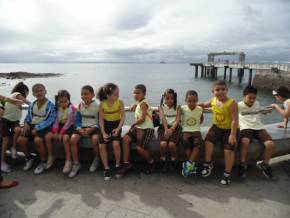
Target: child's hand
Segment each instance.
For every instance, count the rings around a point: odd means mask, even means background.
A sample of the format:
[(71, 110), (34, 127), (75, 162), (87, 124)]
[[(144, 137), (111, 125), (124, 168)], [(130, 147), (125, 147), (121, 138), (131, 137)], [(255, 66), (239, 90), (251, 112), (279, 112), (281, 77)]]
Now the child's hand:
[(85, 131), (85, 136), (89, 137), (91, 134), (95, 129), (96, 128), (86, 128)]
[(34, 128), (31, 132), (33, 136), (35, 136), (37, 132), (36, 128), (35, 130)]
[(105, 133), (103, 133), (103, 137), (104, 141), (109, 141), (110, 135), (109, 135)]
[(277, 125), (277, 128), (280, 128), (287, 129), (287, 126), (283, 125), (284, 124), (281, 124)]
[(276, 109), (280, 106), (277, 104), (271, 104), (270, 107), (274, 109)]
[(112, 135), (116, 137), (119, 135), (120, 129), (117, 128), (112, 131)]
[(26, 136), (28, 133), (30, 129), (30, 126), (28, 124), (24, 124), (24, 126), (21, 131), (21, 135), (24, 136)]
[(230, 134), (229, 139), (228, 141), (230, 145), (236, 145), (237, 143), (237, 141), (236, 136), (232, 135), (231, 136)]
[(78, 133), (79, 132), (81, 136), (85, 136), (86, 132), (85, 133), (85, 129), (81, 128), (82, 129), (78, 129)]
[(166, 129), (164, 134), (165, 138), (169, 139), (168, 138), (173, 134), (173, 129), (169, 128), (170, 129)]

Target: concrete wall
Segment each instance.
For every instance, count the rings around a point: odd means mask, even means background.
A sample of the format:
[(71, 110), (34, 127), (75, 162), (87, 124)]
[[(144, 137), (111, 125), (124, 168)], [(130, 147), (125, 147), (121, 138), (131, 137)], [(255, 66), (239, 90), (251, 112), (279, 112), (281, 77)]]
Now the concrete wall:
[(256, 73), (253, 81), (253, 85), (259, 88), (263, 88), (272, 89), (278, 88), (280, 86), (284, 86), (288, 87), (289, 90), (290, 88), (290, 72), (288, 71), (286, 71), (280, 70), (276, 68), (278, 70), (273, 69), (269, 70), (264, 70), (260, 69), (256, 70)]

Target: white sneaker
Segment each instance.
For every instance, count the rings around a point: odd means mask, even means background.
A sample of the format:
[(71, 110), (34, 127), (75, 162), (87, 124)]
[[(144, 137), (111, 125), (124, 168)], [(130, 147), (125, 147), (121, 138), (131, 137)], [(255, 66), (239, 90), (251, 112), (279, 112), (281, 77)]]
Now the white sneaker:
[(81, 168), (81, 166), (78, 162), (77, 164), (73, 164), (72, 167), (72, 169), (68, 176), (70, 178), (72, 178), (76, 176)]
[(7, 163), (3, 162), (1, 164), (1, 172), (5, 173), (9, 173), (13, 170), (11, 168)]
[(26, 171), (30, 170), (34, 162), (34, 159), (30, 158), (29, 159), (25, 159), (25, 165), (23, 169), (25, 171)]
[(46, 169), (47, 169), (51, 168), (56, 159), (55, 156), (49, 156), (46, 164)]
[(11, 148), (11, 155), (12, 159), (17, 159), (18, 157), (16, 148), (12, 147)]
[(34, 172), (35, 175), (39, 175), (39, 174), (43, 173), (46, 168), (47, 165), (45, 161), (41, 161), (35, 169)]
[(71, 172), (72, 168), (72, 161), (66, 160), (65, 163), (63, 170), (63, 173), (66, 174), (70, 172)]
[(99, 158), (97, 157), (95, 157), (89, 169), (89, 172), (93, 173), (94, 172), (97, 170), (99, 163)]

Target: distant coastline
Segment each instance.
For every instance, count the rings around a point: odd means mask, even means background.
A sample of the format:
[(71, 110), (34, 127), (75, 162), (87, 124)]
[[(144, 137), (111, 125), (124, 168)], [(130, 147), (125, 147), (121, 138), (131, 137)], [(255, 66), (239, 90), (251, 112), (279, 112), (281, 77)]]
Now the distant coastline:
[(63, 75), (59, 73), (32, 73), (19, 71), (17, 72), (13, 72), (5, 73), (1, 72), (0, 74), (0, 78), (9, 79), (21, 79), (36, 78), (40, 78), (55, 77)]

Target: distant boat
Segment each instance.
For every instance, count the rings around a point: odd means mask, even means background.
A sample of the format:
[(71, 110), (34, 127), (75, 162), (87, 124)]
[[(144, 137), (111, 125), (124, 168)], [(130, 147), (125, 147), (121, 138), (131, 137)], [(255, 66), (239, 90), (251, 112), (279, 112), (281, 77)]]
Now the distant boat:
[(166, 64), (166, 62), (164, 61), (160, 61), (160, 64)]

